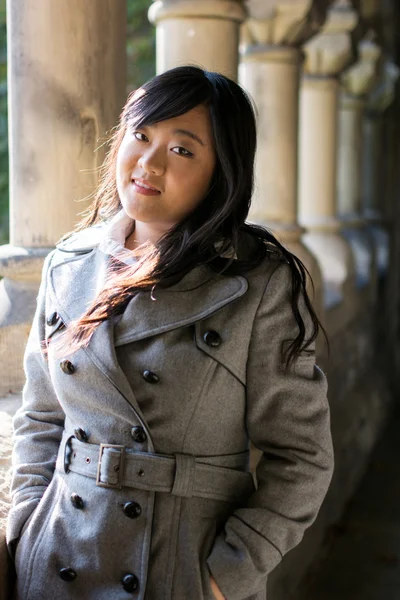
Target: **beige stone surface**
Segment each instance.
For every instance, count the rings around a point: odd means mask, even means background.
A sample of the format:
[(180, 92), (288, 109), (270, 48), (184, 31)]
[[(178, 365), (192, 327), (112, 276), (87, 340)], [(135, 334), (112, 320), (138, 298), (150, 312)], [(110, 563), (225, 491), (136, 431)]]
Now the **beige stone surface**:
[(208, 70), (220, 72), (235, 80), (237, 79), (238, 61), (239, 28), (246, 16), (246, 11), (241, 0), (203, 0), (197, 3), (190, 0), (156, 0), (150, 7), (148, 15), (150, 20), (156, 27), (156, 70), (158, 74), (174, 67), (189, 64), (197, 65)]
[(9, 489), (11, 477), (12, 428), (12, 417), (16, 410), (20, 406), (21, 400), (21, 394), (11, 394), (0, 399), (0, 532), (5, 529), (7, 513), (10, 505), (10, 500)]
[(340, 232), (340, 224), (337, 218), (337, 192), (338, 110), (339, 88), (338, 75), (353, 59), (351, 33), (358, 23), (358, 15), (349, 0), (336, 0), (331, 4), (326, 21), (320, 32), (302, 46), (305, 54), (304, 73), (300, 88), (299, 122), (299, 223), (309, 230), (303, 239), (307, 247), (316, 257), (321, 267), (325, 288), (325, 307), (329, 310), (339, 301), (343, 301), (348, 309), (348, 289), (352, 295), (355, 282), (355, 269), (354, 260), (348, 242)]
[(27, 0), (23, 2), (10, 2), (7, 8), (8, 43), (10, 168), (10, 243), (17, 246), (50, 246), (76, 223), (78, 212), (84, 211), (89, 202), (81, 203), (97, 186), (97, 168), (104, 160), (105, 148), (102, 142), (106, 132), (115, 125), (126, 97), (126, 53), (124, 32), (126, 20), (125, 3), (112, 0), (86, 0), (84, 11), (81, 0), (68, 0), (68, 11), (63, 0)]
[(353, 51), (350, 33), (355, 29), (359, 20), (359, 15), (355, 10), (350, 0), (335, 0), (331, 5), (328, 11), (327, 18), (321, 31), (304, 44), (303, 49), (305, 53), (305, 57), (304, 70), (306, 74), (311, 74), (321, 76), (333, 76), (344, 69), (352, 60), (354, 56)]

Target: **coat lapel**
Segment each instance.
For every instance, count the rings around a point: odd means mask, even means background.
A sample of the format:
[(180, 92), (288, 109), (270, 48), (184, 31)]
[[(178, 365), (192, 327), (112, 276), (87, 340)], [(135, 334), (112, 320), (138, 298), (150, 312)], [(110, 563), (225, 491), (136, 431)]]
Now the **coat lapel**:
[[(206, 317), (243, 295), (248, 289), (247, 279), (242, 276), (226, 276), (215, 274), (207, 265), (200, 265), (189, 272), (177, 283), (167, 288), (155, 288), (152, 300), (150, 291), (137, 293), (131, 300), (119, 320), (109, 319), (103, 322), (98, 326), (85, 350), (94, 363), (135, 408), (140, 415), (140, 410), (128, 381), (117, 360), (115, 346), (133, 342), (188, 325)], [(104, 285), (110, 257), (96, 246), (91, 250), (86, 249), (86, 253), (64, 255), (66, 259), (54, 264), (50, 270), (49, 281), (50, 310), (58, 313), (66, 325), (78, 318), (86, 311)]]
[(115, 344), (117, 346), (139, 340), (190, 324), (203, 319), (244, 294), (248, 286), (246, 278), (241, 276), (227, 277), (213, 273), (208, 267), (202, 265), (195, 268), (184, 277), (179, 283), (167, 288), (156, 288), (153, 294), (153, 301), (149, 292), (141, 292), (131, 300), (116, 327)]

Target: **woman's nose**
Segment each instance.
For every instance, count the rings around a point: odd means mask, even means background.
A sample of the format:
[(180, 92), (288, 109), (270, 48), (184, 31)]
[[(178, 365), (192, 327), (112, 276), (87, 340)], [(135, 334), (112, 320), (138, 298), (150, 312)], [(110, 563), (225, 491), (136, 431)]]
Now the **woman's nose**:
[(159, 176), (163, 174), (165, 168), (162, 159), (160, 155), (153, 151), (154, 152), (146, 152), (139, 158), (138, 163), (139, 165), (145, 172)]

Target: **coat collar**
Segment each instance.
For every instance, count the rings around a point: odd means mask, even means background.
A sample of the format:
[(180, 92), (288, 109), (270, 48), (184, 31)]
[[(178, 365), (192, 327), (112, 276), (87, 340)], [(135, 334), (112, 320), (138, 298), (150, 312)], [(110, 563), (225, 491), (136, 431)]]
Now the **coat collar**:
[[(68, 297), (72, 298), (68, 311), (74, 315), (70, 319), (78, 318), (103, 287), (111, 256), (126, 264), (132, 264), (137, 260), (133, 253), (125, 247), (125, 240), (133, 230), (135, 221), (122, 209), (107, 221), (74, 233), (70, 238), (57, 244), (56, 248), (62, 251), (62, 255), (53, 261), (53, 266), (51, 270), (51, 283), (54, 295), (59, 300), (60, 304), (69, 302)], [(247, 288), (247, 279), (241, 276), (218, 276), (208, 265), (200, 265), (194, 268), (176, 283), (166, 288), (158, 287), (156, 297), (165, 295), (171, 301), (170, 295), (179, 292), (196, 290), (209, 281), (213, 287), (217, 286), (222, 296), (230, 297), (228, 282), (232, 279), (241, 284), (239, 288), (245, 292)], [(212, 296), (209, 297), (212, 303), (218, 305), (220, 299), (217, 294), (213, 303)], [(148, 296), (149, 292), (140, 292), (140, 296)], [(228, 252), (221, 256), (230, 256)], [(225, 286), (226, 292), (222, 293)]]
[[(156, 288), (152, 295), (150, 291), (140, 291), (130, 301), (121, 317), (113, 322), (118, 321), (116, 345), (141, 339), (189, 324), (206, 317), (243, 295), (248, 290), (248, 281), (244, 276), (238, 275), (229, 276), (217, 274), (205, 265), (199, 265), (186, 274), (179, 282), (167, 288)], [(80, 317), (91, 304), (104, 285), (109, 261), (107, 256), (97, 248), (86, 254), (72, 257), (51, 267), (49, 277), (49, 285), (51, 309), (57, 312), (66, 324)]]

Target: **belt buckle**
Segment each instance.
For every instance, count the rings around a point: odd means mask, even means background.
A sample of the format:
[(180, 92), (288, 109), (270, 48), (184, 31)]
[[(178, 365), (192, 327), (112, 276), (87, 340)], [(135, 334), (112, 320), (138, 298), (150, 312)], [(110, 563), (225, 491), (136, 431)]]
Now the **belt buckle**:
[[(96, 485), (100, 487), (119, 489), (122, 489), (122, 482), (124, 465), (125, 457), (125, 445), (120, 445), (106, 444), (100, 443), (96, 480)], [(100, 476), (101, 464), (103, 452), (105, 448), (112, 448), (120, 450), (120, 459), (118, 473), (118, 479), (117, 483), (108, 483), (100, 481)]]

